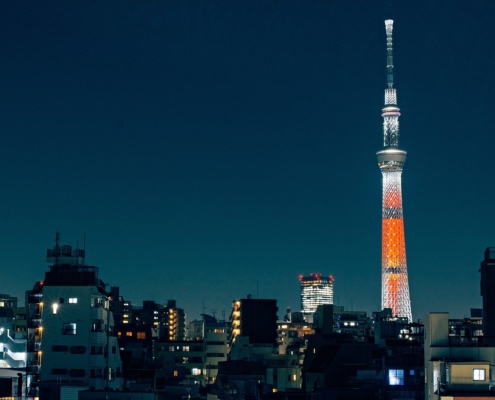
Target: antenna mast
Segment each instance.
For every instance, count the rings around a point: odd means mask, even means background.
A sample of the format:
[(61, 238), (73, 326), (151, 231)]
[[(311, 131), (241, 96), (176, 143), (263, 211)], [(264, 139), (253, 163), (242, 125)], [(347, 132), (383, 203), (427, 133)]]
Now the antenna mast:
[(399, 122), (400, 110), (397, 106), (397, 97), (396, 90), (393, 86), (394, 80), (393, 50), (392, 45), (393, 20), (386, 20), (385, 23), (386, 28), (387, 44), (387, 87), (385, 90), (385, 107), (382, 111), (382, 116), (384, 119), (383, 127), (384, 131), (384, 146), (387, 147), (389, 146), (398, 147), (399, 143)]

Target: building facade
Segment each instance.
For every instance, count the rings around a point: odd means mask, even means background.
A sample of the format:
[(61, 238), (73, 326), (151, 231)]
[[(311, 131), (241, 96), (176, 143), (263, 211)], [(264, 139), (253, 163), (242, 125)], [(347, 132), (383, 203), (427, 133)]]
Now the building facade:
[(254, 344), (264, 344), (277, 347), (277, 312), (278, 310), (276, 300), (272, 299), (254, 299), (248, 296), (248, 298), (234, 301), (232, 311), (230, 318), (231, 325), (230, 332), (230, 344), (233, 345), (238, 336), (245, 336), (249, 338), (249, 343)]
[(315, 313), (318, 305), (327, 304), (333, 304), (333, 289), (334, 279), (332, 275), (325, 277), (318, 273), (314, 274), (307, 276), (299, 275), (300, 284), (301, 306), (301, 311), (305, 314), (311, 314)]
[(105, 291), (105, 285), (98, 277), (99, 268), (92, 266), (87, 266), (84, 259), (85, 251), (78, 249), (73, 250), (70, 246), (60, 246), (57, 233), (56, 247), (47, 251), (47, 261), (52, 264), (46, 273), (42, 288), (42, 302), (38, 304), (40, 319), (37, 331), (41, 345), (37, 352), (40, 371), (40, 399), (59, 399), (66, 387), (119, 390), (123, 389), (122, 366), (117, 340), (114, 330), (113, 316), (109, 309), (109, 301), (110, 293)]

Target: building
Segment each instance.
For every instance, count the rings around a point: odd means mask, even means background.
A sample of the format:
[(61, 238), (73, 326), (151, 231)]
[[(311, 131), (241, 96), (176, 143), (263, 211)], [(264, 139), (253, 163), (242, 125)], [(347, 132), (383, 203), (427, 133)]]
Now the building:
[(461, 330), (459, 321), (454, 322), (449, 319), (449, 313), (430, 313), (425, 316), (424, 334), (425, 338), (424, 350), (425, 378), (426, 385), (425, 390), (425, 399), (429, 400), (446, 399), (495, 399), (495, 383), (494, 379), (495, 367), (495, 347), (483, 343), (483, 336), (473, 336), (468, 328), (474, 323), (469, 319)]
[(189, 382), (196, 385), (204, 385), (206, 380), (205, 355), (204, 339), (187, 341), (183, 340), (178, 341), (162, 340), (158, 341), (155, 346), (155, 359), (161, 363), (166, 376), (170, 384), (174, 378), (178, 378), (182, 383)]
[[(122, 366), (115, 332), (113, 316), (109, 309), (109, 298), (111, 294), (106, 291), (106, 286), (99, 278), (99, 268), (85, 264), (85, 250), (73, 249), (69, 245), (60, 246), (58, 231), (55, 248), (47, 250), (47, 260), (51, 265), (40, 288), (43, 301), (32, 307), (37, 313), (32, 320), (39, 320), (36, 328), (38, 333), (41, 349), (37, 352), (40, 370), (40, 400), (50, 399), (59, 400), (65, 393), (89, 388), (115, 390), (123, 390)], [(27, 296), (38, 297), (36, 291), (31, 291)]]
[(253, 299), (249, 294), (247, 298), (234, 301), (230, 318), (231, 325), (230, 332), (230, 340), (231, 346), (235, 343), (236, 337), (241, 336), (249, 337), (249, 344), (264, 344), (277, 347), (277, 307), (276, 300), (272, 299)]
[(25, 397), (34, 397), (37, 393), (30, 393), (25, 389), (30, 387), (32, 382), (32, 377), (26, 369), (27, 354), (26, 353), (26, 329), (25, 308), (17, 308), (17, 298), (6, 294), (0, 294), (0, 398), (12, 398), (12, 396)]
[(481, 277), (480, 284), (481, 293), (483, 305), (483, 333), (487, 341), (495, 342), (495, 292), (493, 289), (495, 286), (495, 247), (488, 247), (484, 253), (484, 259), (481, 263), (480, 268)]
[(164, 312), (164, 318), (163, 325), (164, 329), (163, 334), (160, 334), (160, 338), (164, 338), (173, 341), (178, 341), (185, 340), (186, 336), (186, 315), (183, 309), (176, 307), (176, 300), (168, 300), (166, 308)]
[(394, 316), (406, 317), (411, 322), (412, 317), (407, 269), (403, 214), (401, 182), (401, 176), (407, 153), (399, 148), (399, 122), (400, 110), (397, 105), (397, 99), (396, 90), (393, 86), (393, 68), (392, 38), (393, 20), (386, 20), (387, 50), (387, 58), (388, 86), (385, 90), (385, 106), (382, 110), (384, 133), (384, 149), (377, 152), (378, 165), (382, 173), (383, 182), (382, 221), (382, 309), (391, 308)]
[(227, 340), (228, 330), (226, 321), (217, 321), (213, 316), (208, 319), (204, 315), (205, 320), (204, 331), (205, 361), (205, 382), (212, 385), (216, 380), (218, 373), (218, 364), (227, 360), (228, 346)]
[(333, 276), (324, 277), (318, 273), (313, 273), (308, 276), (299, 275), (301, 298), (301, 310), (305, 315), (315, 313), (318, 305), (325, 304), (333, 304), (333, 286), (334, 280)]

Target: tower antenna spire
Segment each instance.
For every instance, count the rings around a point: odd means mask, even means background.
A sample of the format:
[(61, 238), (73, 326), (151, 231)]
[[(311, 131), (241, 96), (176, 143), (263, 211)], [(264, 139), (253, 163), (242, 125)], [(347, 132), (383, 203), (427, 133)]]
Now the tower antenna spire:
[(393, 63), (393, 47), (392, 38), (393, 24), (393, 20), (387, 20), (385, 21), (387, 40), (387, 83), (389, 88), (393, 87), (393, 83), (394, 78), (393, 71), (394, 66)]

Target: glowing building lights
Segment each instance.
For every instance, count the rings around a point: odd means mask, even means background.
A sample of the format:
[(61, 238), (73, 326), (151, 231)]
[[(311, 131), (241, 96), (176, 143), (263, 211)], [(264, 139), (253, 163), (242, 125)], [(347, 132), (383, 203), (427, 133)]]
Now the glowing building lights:
[(324, 277), (320, 274), (310, 274), (310, 276), (305, 276), (301, 275), (299, 276), (301, 291), (301, 311), (306, 314), (315, 313), (318, 305), (325, 304), (333, 304), (333, 284), (334, 280), (333, 276)]
[(404, 227), (402, 201), (401, 176), (407, 153), (399, 148), (399, 122), (400, 110), (397, 105), (397, 99), (396, 90), (393, 86), (393, 63), (392, 40), (393, 20), (386, 20), (387, 50), (387, 89), (385, 89), (385, 106), (382, 110), (384, 137), (384, 149), (377, 153), (378, 164), (383, 177), (382, 218), (382, 308), (391, 308), (393, 316), (405, 317), (412, 321), (406, 258)]

